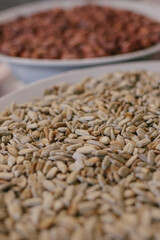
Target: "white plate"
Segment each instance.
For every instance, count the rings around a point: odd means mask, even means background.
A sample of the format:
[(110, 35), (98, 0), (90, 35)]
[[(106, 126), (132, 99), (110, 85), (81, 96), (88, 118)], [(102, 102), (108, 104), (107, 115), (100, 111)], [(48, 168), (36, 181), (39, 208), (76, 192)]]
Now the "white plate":
[(51, 77), (29, 85), (20, 90), (18, 90), (1, 98), (0, 99), (0, 111), (2, 111), (3, 110), (13, 102), (22, 103), (26, 101), (30, 100), (34, 97), (38, 97), (42, 96), (44, 91), (46, 88), (50, 88), (57, 84), (62, 82), (66, 82), (72, 84), (79, 82), (85, 77), (87, 76), (98, 77), (106, 73), (118, 71), (123, 71), (142, 70), (146, 70), (156, 72), (160, 72), (160, 61), (145, 61), (143, 62), (136, 62), (116, 64), (105, 66), (88, 68), (81, 70), (74, 70), (67, 73), (64, 73), (57, 76)]
[[(0, 60), (9, 64), (13, 73), (17, 76), (17, 78), (26, 82), (30, 82), (38, 80), (55, 74), (73, 69), (85, 67), (112, 63), (126, 61), (130, 60), (143, 58), (153, 54), (160, 51), (160, 43), (156, 45), (143, 50), (137, 51), (130, 53), (112, 56), (107, 57), (103, 57), (88, 59), (64, 60), (49, 60), (29, 59), (0, 55)], [(81, 5), (87, 3), (87, 0), (77, 1), (72, 1), (63, 0), (59, 1), (47, 1), (35, 3), (26, 4), (0, 13), (0, 22), (5, 22), (12, 19), (16, 18), (17, 16), (28, 15), (37, 12), (41, 10), (46, 10), (52, 7), (58, 7), (68, 8), (72, 7), (76, 5)], [(106, 5), (121, 9), (125, 9), (133, 11), (149, 17), (158, 21), (160, 21), (160, 5), (143, 3), (135, 1), (127, 0), (113, 0), (115, 1), (107, 0), (92, 0), (92, 4), (93, 3), (101, 5)]]

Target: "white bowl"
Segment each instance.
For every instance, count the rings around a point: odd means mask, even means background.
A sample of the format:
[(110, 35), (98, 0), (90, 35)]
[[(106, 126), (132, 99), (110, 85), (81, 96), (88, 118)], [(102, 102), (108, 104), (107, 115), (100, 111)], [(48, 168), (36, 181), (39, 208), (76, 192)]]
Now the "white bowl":
[(123, 71), (142, 70), (146, 70), (156, 72), (160, 72), (160, 61), (144, 61), (140, 62), (137, 62), (123, 63), (97, 67), (88, 68), (80, 70), (74, 70), (67, 73), (60, 74), (56, 76), (53, 76), (49, 78), (41, 80), (41, 81), (30, 84), (26, 86), (21, 89), (4, 96), (4, 97), (0, 98), (0, 111), (2, 111), (13, 102), (20, 103), (30, 100), (34, 97), (40, 97), (42, 96), (45, 89), (50, 88), (57, 84), (64, 82), (66, 82), (72, 84), (79, 82), (85, 77), (89, 76), (94, 77), (98, 77), (106, 73), (109, 73), (117, 71)]
[[(127, 61), (135, 59), (140, 59), (151, 55), (159, 51), (160, 51), (160, 43), (146, 49), (137, 51), (130, 53), (112, 56), (107, 57), (103, 57), (88, 59), (60, 60), (30, 59), (28, 58), (12, 57), (0, 54), (0, 60), (9, 64), (11, 69), (13, 73), (18, 79), (22, 80), (26, 83), (32, 82), (43, 78), (73, 69), (99, 65), (110, 64), (110, 63), (121, 62)], [(60, 1), (47, 1), (35, 3), (27, 4), (1, 12), (0, 17), (0, 22), (5, 22), (15, 18), (19, 16), (25, 16), (37, 12), (41, 10), (46, 10), (52, 7), (57, 7), (68, 8), (72, 7), (76, 5), (83, 5), (88, 1), (72, 1), (62, 0)], [(149, 17), (155, 20), (160, 21), (160, 5), (150, 5), (145, 3), (141, 3), (136, 1), (126, 0), (113, 0), (115, 1), (107, 0), (92, 0), (92, 4), (93, 3), (101, 5), (106, 5), (117, 8), (121, 9), (125, 9), (133, 11)]]

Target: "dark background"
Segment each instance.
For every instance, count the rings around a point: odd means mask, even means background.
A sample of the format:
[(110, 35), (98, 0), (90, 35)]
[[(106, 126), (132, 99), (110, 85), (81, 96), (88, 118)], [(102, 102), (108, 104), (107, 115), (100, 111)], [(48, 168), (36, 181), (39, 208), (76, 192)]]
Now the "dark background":
[[(35, 2), (40, 1), (46, 1), (44, 0), (0, 0), (0, 10), (2, 10), (18, 5), (25, 3)], [(160, 0), (129, 0), (132, 1), (137, 1), (137, 2), (141, 1), (145, 2), (152, 3), (160, 2)], [(90, 2), (93, 0), (87, 0), (85, 1), (90, 1)], [(81, 1), (79, 0), (74, 0), (77, 1)], [(70, 0), (65, 0), (68, 1)], [(51, 0), (53, 1), (55, 0)], [(58, 0), (60, 1), (62, 0)]]
[(0, 0), (0, 10), (1, 10), (11, 7), (25, 3), (34, 2), (32, 1), (36, 2), (34, 1), (40, 1), (38, 0)]
[[(35, 2), (40, 1), (46, 1), (44, 0), (0, 0), (0, 10), (2, 10), (18, 5), (25, 3)], [(151, 3), (153, 3), (160, 2), (160, 0), (129, 0), (132, 1), (138, 1), (136, 2), (141, 1)], [(86, 2), (89, 1), (91, 2), (93, 0), (86, 0)], [(74, 0), (77, 1), (81, 1), (79, 0)], [(68, 1), (70, 0), (65, 0)], [(51, 0), (53, 1), (55, 0)], [(60, 1), (62, 0), (58, 0)]]
[[(46, 0), (0, 0), (0, 11), (14, 6), (19, 5), (26, 3), (34, 2), (43, 1), (43, 2)], [(91, 0), (86, 0), (86, 2), (89, 1), (93, 1)], [(74, 0), (77, 1), (82, 1), (80, 0)], [(59, 2), (62, 0), (58, 0)], [(68, 1), (70, 0), (65, 0)], [(53, 1), (55, 0), (51, 0)]]

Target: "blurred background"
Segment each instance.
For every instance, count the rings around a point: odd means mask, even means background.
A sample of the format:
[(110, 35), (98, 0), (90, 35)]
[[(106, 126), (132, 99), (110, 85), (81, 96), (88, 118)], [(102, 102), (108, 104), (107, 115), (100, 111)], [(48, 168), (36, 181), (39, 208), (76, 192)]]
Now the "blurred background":
[(0, 10), (6, 9), (10, 7), (11, 7), (25, 3), (33, 2), (34, 1), (39, 1), (37, 0), (0, 0)]
[[(0, 10), (6, 9), (10, 7), (11, 7), (25, 3), (33, 2), (42, 1), (46, 1), (44, 0), (0, 0)], [(156, 2), (160, 2), (160, 0), (129, 0), (131, 1), (135, 1), (139, 2), (140, 1), (153, 3)], [(92, 2), (92, 0), (86, 0), (86, 2), (89, 1), (87, 2)], [(79, 0), (74, 0), (77, 1), (81, 1)], [(68, 1), (70, 0), (65, 0)], [(51, 0), (53, 1), (55, 0)], [(62, 0), (58, 0), (60, 1)], [(111, 0), (113, 1), (115, 0)]]
[[(23, 87), (23, 84), (12, 76), (8, 67), (6, 64), (0, 63), (0, 97), (16, 89)], [(46, 0), (0, 0), (0, 11), (4, 10), (8, 8), (26, 3), (42, 1), (44, 2)], [(158, 2), (160, 5), (160, 0), (129, 0), (132, 1), (136, 1), (138, 5), (139, 2), (147, 3), (156, 4), (158, 5)], [(156, 60), (160, 60), (160, 53), (158, 53), (154, 55), (151, 60), (155, 59)], [(86, 0), (86, 2), (92, 2), (92, 0)], [(78, 2), (82, 0), (80, 0), (73, 0)], [(69, 2), (71, 0), (65, 0)], [(60, 3), (61, 0), (59, 0)], [(53, 1), (55, 0), (51, 0)], [(115, 0), (111, 0), (113, 1)]]

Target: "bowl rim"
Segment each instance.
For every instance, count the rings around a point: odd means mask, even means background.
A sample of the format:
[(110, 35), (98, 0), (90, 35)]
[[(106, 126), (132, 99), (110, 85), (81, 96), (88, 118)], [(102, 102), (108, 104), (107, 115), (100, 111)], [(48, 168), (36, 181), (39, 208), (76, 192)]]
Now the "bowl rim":
[[(160, 42), (147, 48), (132, 52), (128, 53), (94, 58), (70, 59), (37, 59), (31, 58), (13, 57), (8, 55), (0, 54), (0, 60), (7, 63), (13, 63), (11, 64), (30, 66), (28, 65), (37, 66), (43, 66), (68, 67), (87, 66), (104, 64), (105, 63), (113, 63), (136, 59), (148, 56), (157, 52), (160, 51)], [(56, 0), (54, 1), (48, 0), (44, 2), (38, 2), (22, 4), (18, 6), (10, 8), (6, 10), (0, 12), (0, 22), (6, 22), (19, 16), (23, 16), (38, 12), (42, 10), (46, 10), (52, 7), (57, 7), (68, 8), (79, 5), (83, 5), (88, 3), (88, 1), (84, 0), (80, 2), (73, 0), (70, 1), (66, 0), (59, 0), (61, 1)], [(92, 0), (93, 5), (94, 4), (110, 6), (114, 8), (127, 9), (140, 14), (145, 15), (155, 20), (160, 22), (160, 4), (153, 4), (145, 3), (141, 2), (137, 4), (136, 0), (133, 2), (129, 0)]]

